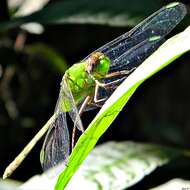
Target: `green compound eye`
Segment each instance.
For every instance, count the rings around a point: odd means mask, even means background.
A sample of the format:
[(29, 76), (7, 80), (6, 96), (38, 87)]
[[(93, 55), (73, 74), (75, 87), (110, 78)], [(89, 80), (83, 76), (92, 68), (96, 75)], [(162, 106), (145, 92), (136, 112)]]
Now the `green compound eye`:
[(108, 68), (106, 67), (109, 66), (111, 62), (109, 58), (107, 57), (105, 57), (99, 61), (99, 65), (100, 65), (102, 69), (104, 68)]
[(100, 59), (96, 66), (94, 70), (94, 76), (98, 78), (99, 78), (106, 77), (104, 76), (108, 73), (110, 66), (111, 62), (109, 58), (104, 56), (102, 59)]

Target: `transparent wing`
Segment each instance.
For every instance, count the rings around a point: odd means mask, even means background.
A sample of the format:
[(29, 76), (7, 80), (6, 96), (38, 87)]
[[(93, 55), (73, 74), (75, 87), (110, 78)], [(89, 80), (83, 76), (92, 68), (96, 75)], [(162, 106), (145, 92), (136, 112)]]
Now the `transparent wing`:
[(44, 142), (41, 152), (41, 164), (44, 171), (45, 171), (59, 164), (60, 163), (65, 162), (66, 164), (70, 151), (70, 143), (68, 127), (67, 128), (66, 113), (68, 112), (74, 124), (79, 130), (83, 131), (83, 126), (76, 106), (71, 92), (64, 77), (63, 78), (61, 83), (61, 87), (58, 100), (56, 106), (55, 110), (56, 118), (52, 125), (49, 129), (45, 139)]
[[(77, 106), (75, 103), (72, 93), (69, 87), (68, 87), (66, 79), (63, 76), (63, 79), (61, 83), (60, 97), (59, 98), (58, 103), (59, 107), (61, 105), (63, 105), (63, 103), (61, 103), (64, 99), (65, 106), (64, 106), (69, 114), (74, 124), (80, 131), (84, 131), (83, 125), (78, 111)], [(64, 108), (59, 108), (59, 110), (63, 109)]]
[(170, 3), (170, 6), (166, 6), (162, 8), (150, 16), (128, 32), (120, 36), (112, 41), (108, 43), (96, 50), (96, 52), (99, 51), (105, 54), (110, 58), (112, 62), (111, 67), (115, 66), (115, 60), (119, 57), (124, 53), (141, 42), (152, 37), (157, 35), (163, 37), (167, 35), (184, 17), (186, 14), (186, 6), (181, 3), (174, 3), (172, 6)]
[(40, 159), (43, 170), (45, 171), (55, 166), (60, 163), (65, 161), (65, 164), (70, 152), (70, 145), (69, 132), (67, 126), (66, 117), (66, 113), (63, 113), (58, 115), (57, 116), (54, 122), (50, 127), (47, 134), (45, 139), (43, 145), (40, 155)]
[[(109, 72), (111, 73), (117, 71), (121, 71), (126, 70), (130, 71), (131, 69), (136, 68), (147, 58), (166, 40), (160, 36), (153, 36), (140, 42), (121, 55), (116, 59), (114, 61), (114, 67), (113, 65)], [(110, 80), (106, 79), (105, 80), (106, 83)]]
[(97, 50), (104, 53), (108, 56), (109, 56), (112, 61), (112, 66), (110, 67), (115, 66), (115, 61), (113, 61), (122, 55), (122, 54), (128, 50), (142, 41), (143, 41), (157, 35), (163, 37), (170, 33), (173, 28), (183, 19), (186, 13), (186, 9), (184, 5), (180, 3), (179, 3), (175, 5), (177, 6), (167, 6), (162, 8), (143, 21), (133, 29), (127, 33), (117, 38), (108, 44)]

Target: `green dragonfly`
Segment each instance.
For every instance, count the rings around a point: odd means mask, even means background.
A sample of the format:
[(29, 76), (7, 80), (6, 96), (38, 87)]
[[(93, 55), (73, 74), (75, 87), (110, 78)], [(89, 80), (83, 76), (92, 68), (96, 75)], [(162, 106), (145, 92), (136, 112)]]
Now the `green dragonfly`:
[[(82, 132), (84, 131), (80, 116), (83, 112), (103, 105), (106, 100), (112, 93), (117, 86), (132, 72), (150, 55), (164, 42), (164, 37), (183, 19), (186, 14), (186, 9), (184, 5), (180, 3), (173, 3), (162, 8), (146, 19), (130, 31), (122, 35), (98, 49), (85, 58), (85, 59), (69, 68), (65, 73), (62, 80), (59, 96), (55, 110), (55, 117), (54, 121), (51, 125), (45, 139), (41, 152), (41, 163), (44, 170), (48, 170), (49, 168), (53, 167), (62, 162), (66, 164), (68, 158), (70, 153), (70, 149), (74, 146), (74, 138), (75, 130), (77, 129)], [(66, 113), (69, 114), (74, 124), (73, 131), (72, 143), (70, 143), (69, 131), (67, 126)]]

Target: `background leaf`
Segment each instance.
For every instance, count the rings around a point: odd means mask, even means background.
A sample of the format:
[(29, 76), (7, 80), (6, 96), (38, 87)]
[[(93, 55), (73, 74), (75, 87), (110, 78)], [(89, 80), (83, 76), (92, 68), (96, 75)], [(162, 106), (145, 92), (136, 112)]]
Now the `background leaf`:
[(39, 1), (31, 0), (26, 0), (22, 2), (21, 2), (19, 7), (15, 14), (13, 15), (16, 16), (23, 16), (28, 15), (41, 9), (50, 1), (48, 0), (37, 0)]
[(7, 181), (0, 180), (0, 189), (3, 190), (21, 190), (21, 188), (19, 188), (20, 184), (20, 182), (15, 181), (11, 180), (7, 180)]
[(34, 44), (28, 45), (25, 49), (27, 53), (31, 56), (40, 57), (46, 60), (52, 66), (53, 70), (54, 68), (57, 72), (64, 73), (68, 66), (66, 62), (62, 56), (52, 48), (51, 48), (44, 44), (40, 43), (36, 43)]
[(150, 189), (153, 190), (171, 190), (169, 189), (176, 190), (183, 189), (185, 190), (185, 189), (189, 190), (188, 189), (190, 186), (190, 181), (185, 180), (181, 179), (174, 179), (172, 180), (171, 180), (157, 187)]
[[(185, 152), (182, 150), (167, 147), (151, 144), (138, 143), (129, 141), (117, 142), (112, 141), (98, 146), (89, 154), (87, 158), (81, 166), (79, 170), (77, 171), (68, 185), (65, 189), (75, 189), (77, 184), (81, 184), (77, 186), (77, 190), (86, 190), (91, 189), (96, 190), (105, 189), (103, 190), (110, 189), (119, 190), (127, 188), (133, 185), (139, 181), (158, 167), (163, 165), (181, 155)], [(44, 187), (40, 190), (49, 190), (53, 189), (56, 178), (48, 178), (46, 172), (42, 175), (33, 177), (21, 186), (22, 189), (27, 190), (27, 189), (34, 190), (38, 189), (38, 187)], [(59, 168), (52, 168), (49, 172), (54, 173)]]
[(121, 190), (129, 187), (133, 185), (139, 181), (158, 167), (168, 162), (172, 159), (183, 153), (177, 150), (161, 146), (155, 145), (131, 142), (122, 142), (118, 143), (114, 142), (110, 142), (96, 147), (89, 155), (81, 167), (76, 173), (68, 185), (66, 189), (74, 189), (77, 183), (81, 185), (76, 188), (79, 189), (87, 190), (89, 188), (98, 190), (102, 189), (106, 190), (107, 189)]
[[(92, 1), (84, 0), (77, 1), (73, 0), (67, 0), (65, 1), (61, 1), (48, 6), (37, 12), (27, 16), (13, 19), (8, 22), (0, 24), (0, 28), (3, 29), (20, 26), (22, 24), (31, 22), (35, 22), (43, 24), (62, 23), (98, 24), (110, 25), (115, 26), (133, 26), (156, 10), (160, 8), (160, 1), (156, 0), (157, 1), (146, 0), (142, 1), (134, 0), (133, 1), (127, 0), (112, 0), (107, 3), (106, 1), (98, 0), (93, 5)], [(144, 4), (149, 5), (144, 7)]]
[[(28, 15), (41, 9), (50, 1), (48, 0), (37, 0), (39, 1), (31, 0), (27, 0), (25, 1), (21, 1), (20, 4), (17, 4), (18, 7), (16, 11), (13, 16), (15, 17), (24, 16)], [(37, 34), (41, 34), (44, 30), (43, 26), (39, 24), (35, 23), (29, 23), (21, 26), (21, 28), (31, 33)], [(14, 5), (13, 2), (8, 2), (11, 7), (11, 3)]]

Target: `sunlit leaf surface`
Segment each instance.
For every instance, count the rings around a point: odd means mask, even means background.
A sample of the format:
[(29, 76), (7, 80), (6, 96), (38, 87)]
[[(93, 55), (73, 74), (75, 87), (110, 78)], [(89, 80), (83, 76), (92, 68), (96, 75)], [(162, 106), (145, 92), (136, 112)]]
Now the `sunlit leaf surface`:
[[(88, 156), (81, 167), (75, 174), (68, 185), (65, 189), (67, 190), (71, 190), (76, 188), (76, 184), (80, 184), (77, 187), (78, 190), (88, 190), (89, 188), (93, 190), (99, 190), (101, 189), (108, 190), (112, 189), (117, 190), (121, 190), (131, 186), (135, 184), (158, 167), (163, 165), (167, 163), (171, 160), (185, 153), (181, 150), (171, 148), (152, 144), (137, 143), (129, 141), (125, 141), (123, 142), (109, 142), (102, 145), (97, 146)], [(40, 176), (35, 176), (27, 182), (20, 187), (24, 190), (28, 190), (26, 189), (35, 190), (40, 186), (42, 186), (41, 190), (52, 190), (56, 181), (56, 177), (52, 178), (48, 178), (46, 174), (44, 174)], [(53, 173), (58, 168), (48, 171)]]

